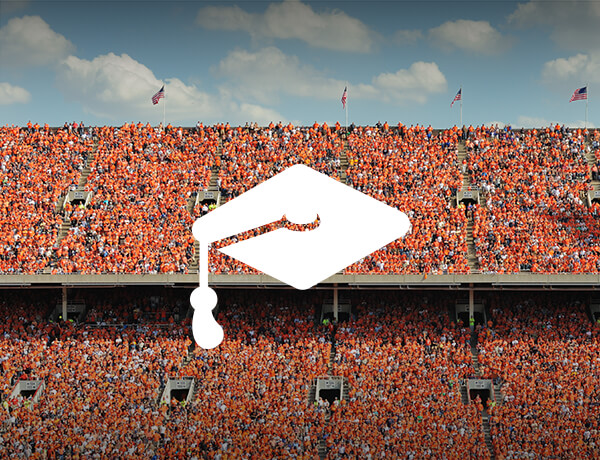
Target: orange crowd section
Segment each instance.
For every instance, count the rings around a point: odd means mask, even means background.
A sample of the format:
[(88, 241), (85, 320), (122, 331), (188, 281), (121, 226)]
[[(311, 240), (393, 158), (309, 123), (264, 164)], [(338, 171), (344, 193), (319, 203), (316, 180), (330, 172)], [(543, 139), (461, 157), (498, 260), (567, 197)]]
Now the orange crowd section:
[(497, 405), (488, 400), (492, 439), (497, 458), (596, 458), (600, 449), (599, 441), (600, 389), (597, 384), (600, 374), (597, 355), (600, 351), (600, 323), (590, 323), (586, 302), (571, 293), (553, 295), (527, 295), (497, 296), (490, 305), (491, 315), (488, 326), (480, 328), (478, 347), (483, 376), (503, 382), (502, 391), (503, 404)]
[[(489, 416), (494, 458), (596, 458), (598, 451), (600, 397), (598, 360), (600, 329), (587, 315), (589, 296), (579, 293), (478, 293), (478, 299), (486, 305), (488, 320), (472, 329), (453, 318), (453, 305), (459, 298), (457, 293), (364, 291), (343, 297), (352, 305), (352, 312), (336, 324), (320, 321), (320, 307), (327, 298), (322, 292), (221, 290), (217, 319), (226, 332), (224, 342), (212, 351), (191, 347), (190, 322), (183, 307), (190, 292), (162, 288), (119, 289), (109, 292), (78, 290), (72, 296), (87, 303), (90, 312), (77, 322), (48, 322), (56, 293), (15, 291), (0, 298), (0, 312), (5, 320), (0, 326), (0, 456), (34, 458), (167, 458), (186, 459), (287, 458), (316, 459), (324, 446), (327, 458), (491, 458), (484, 438), (482, 416)], [(477, 347), (480, 377), (493, 380), (500, 397), (466, 402), (463, 395), (465, 380), (476, 376), (471, 347)], [(163, 403), (159, 398), (168, 378), (194, 377), (194, 392), (188, 404), (175, 397)], [(328, 375), (345, 378), (343, 398), (321, 396), (314, 399), (314, 379)], [(10, 395), (18, 380), (43, 380), (46, 386), (37, 403), (28, 395), (15, 397)]]
[(373, 128), (359, 128), (348, 136), (349, 185), (406, 213), (411, 221), (411, 231), (402, 239), (390, 244), (346, 269), (346, 273), (373, 273), (377, 274), (402, 273), (469, 273), (467, 261), (467, 217), (463, 209), (451, 206), (450, 200), (462, 186), (462, 178), (458, 167), (457, 148), (460, 133), (457, 128), (442, 131), (434, 136), (432, 128), (418, 127), (407, 127), (400, 125), (397, 131)]
[[(306, 127), (273, 123), (266, 127), (217, 125), (188, 128), (129, 123), (119, 127), (88, 127), (67, 125), (57, 130), (38, 125), (0, 128), (0, 274), (63, 273), (188, 273), (198, 257), (191, 229), (193, 221), (213, 209), (196, 199), (199, 192), (207, 190), (212, 179), (223, 204), (292, 165), (306, 165), (406, 213), (412, 222), (409, 234), (347, 267), (345, 273), (386, 274), (471, 274), (474, 268), (484, 273), (600, 273), (600, 204), (589, 204), (586, 196), (600, 176), (600, 132), (554, 126), (535, 130), (520, 130), (487, 126), (435, 130), (426, 126), (384, 125), (345, 128), (316, 123)], [(265, 223), (265, 227), (211, 245), (209, 270), (213, 273), (258, 273), (254, 269), (217, 251), (221, 246), (276, 228)], [(465, 183), (479, 192), (480, 203), (456, 204), (456, 193), (465, 190)], [(72, 203), (64, 198), (79, 187), (92, 194), (88, 204)], [(469, 263), (468, 231), (472, 227), (474, 263)], [(467, 156), (459, 162), (459, 149)], [(62, 224), (67, 234), (58, 234)]]
[(47, 128), (29, 132), (15, 128), (0, 128), (0, 273), (10, 274), (33, 273), (41, 271), (51, 260), (58, 233), (63, 217), (56, 209), (60, 196), (65, 194), (69, 187), (78, 183), (79, 177), (92, 148), (92, 141), (90, 137), (84, 137), (68, 130), (59, 130), (53, 133)]
[(539, 273), (597, 273), (600, 269), (600, 229), (598, 222), (600, 207), (596, 203), (588, 208), (586, 192), (591, 189), (590, 167), (586, 158), (586, 151), (592, 148), (587, 140), (589, 136), (581, 130), (566, 131), (557, 126), (550, 128), (525, 132), (499, 131), (485, 128), (477, 130), (467, 142), (468, 157), (467, 166), (473, 182), (485, 192), (485, 205), (477, 206), (474, 213), (473, 235), (481, 268), (484, 272), (515, 273), (524, 270)]

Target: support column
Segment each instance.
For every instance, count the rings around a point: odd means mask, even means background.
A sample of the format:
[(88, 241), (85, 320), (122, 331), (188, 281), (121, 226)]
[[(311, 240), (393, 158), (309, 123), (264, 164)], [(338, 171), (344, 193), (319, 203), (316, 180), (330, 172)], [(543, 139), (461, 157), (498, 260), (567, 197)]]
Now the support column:
[(63, 321), (67, 321), (67, 287), (63, 285), (62, 290), (62, 319)]
[(338, 308), (339, 310), (338, 303), (338, 287), (337, 283), (334, 283), (333, 294), (333, 307), (334, 319), (337, 324), (338, 321)]

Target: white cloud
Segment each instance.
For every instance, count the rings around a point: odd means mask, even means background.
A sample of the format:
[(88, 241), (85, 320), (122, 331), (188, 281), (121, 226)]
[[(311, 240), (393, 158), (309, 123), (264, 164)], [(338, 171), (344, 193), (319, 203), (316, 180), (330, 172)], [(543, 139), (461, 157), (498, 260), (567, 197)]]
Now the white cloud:
[[(242, 118), (239, 122), (256, 121), (265, 125), (271, 121), (277, 122), (278, 121), (288, 121), (281, 116), (277, 111), (257, 105), (245, 103), (239, 103), (239, 113), (244, 114)], [(290, 120), (296, 125), (299, 124), (298, 121)]]
[(517, 122), (515, 127), (522, 128), (520, 127), (527, 128), (537, 128), (548, 127), (552, 122), (544, 118), (539, 117), (523, 116), (523, 115), (518, 117)]
[(30, 66), (40, 66), (56, 64), (74, 50), (74, 45), (62, 35), (57, 33), (39, 16), (22, 16), (24, 17), (11, 19), (5, 26), (0, 29), (0, 61), (5, 66), (21, 67)]
[[(516, 125), (512, 128), (544, 128), (552, 125), (553, 126), (557, 124), (562, 125), (573, 128), (574, 127), (585, 127), (585, 120), (577, 120), (569, 122), (558, 120), (550, 120), (541, 117), (519, 116)], [(586, 126), (589, 128), (595, 128), (594, 124), (588, 121)]]
[(204, 28), (215, 30), (245, 31), (255, 38), (263, 37), (281, 39), (297, 39), (305, 42), (312, 46), (339, 51), (362, 52), (368, 52), (372, 49), (375, 34), (363, 23), (359, 20), (351, 17), (339, 10), (333, 10), (317, 12), (309, 5), (305, 4), (298, 0), (286, 0), (281, 3), (271, 3), (263, 14), (246, 12), (238, 6), (208, 6), (199, 10), (197, 17), (197, 23)]
[(510, 125), (510, 123), (508, 123), (497, 121), (491, 121), (483, 124), (485, 125), (483, 126), (488, 126), (488, 127), (492, 126), (496, 126), (499, 128), (503, 128), (508, 125)]
[(597, 24), (600, 19), (600, 3), (596, 1), (580, 0), (545, 1), (537, 0), (519, 4), (515, 10), (508, 18), (509, 23), (518, 27), (527, 28), (538, 25), (550, 31), (552, 39), (558, 44), (566, 48), (581, 50), (586, 49), (592, 50), (600, 46), (600, 29)]
[(5, 82), (0, 82), (0, 105), (8, 105), (20, 103), (27, 103), (31, 100), (31, 96), (29, 92), (23, 88), (16, 86), (10, 84)]
[(574, 91), (579, 88), (587, 85), (592, 84), (590, 93), (594, 93), (594, 88), (596, 88), (600, 82), (600, 52), (596, 51), (588, 54), (579, 54), (566, 58), (559, 58), (545, 63), (541, 74), (543, 82), (552, 89), (556, 96), (565, 102), (568, 102)]
[[(262, 104), (278, 102), (285, 95), (325, 100), (340, 99), (345, 82), (328, 76), (311, 66), (303, 65), (296, 56), (288, 56), (276, 47), (266, 47), (255, 53), (239, 50), (230, 53), (213, 71), (217, 77), (224, 81), (224, 88), (237, 94), (243, 94)], [(348, 99), (375, 99), (387, 102), (400, 103), (411, 101), (422, 103), (426, 101), (429, 94), (446, 91), (447, 85), (446, 78), (435, 63), (415, 62), (407, 69), (401, 69), (394, 73), (382, 73), (372, 78), (370, 82), (349, 84)]]
[(509, 37), (504, 36), (490, 25), (489, 21), (456, 20), (458, 21), (449, 21), (435, 28), (429, 30), (429, 38), (440, 47), (451, 49), (456, 48), (479, 54), (495, 54), (503, 51), (509, 48), (512, 44), (513, 40)]
[[(57, 84), (67, 99), (80, 103), (86, 111), (107, 119), (122, 121), (155, 120), (162, 118), (162, 106), (152, 106), (151, 97), (164, 83), (157, 79), (151, 70), (126, 54), (118, 55), (110, 53), (96, 57), (91, 61), (70, 56), (63, 61), (57, 70)], [(194, 124), (198, 119), (207, 122), (228, 119), (233, 122), (256, 121), (260, 123), (267, 123), (273, 120), (286, 120), (280, 114), (272, 110), (249, 104), (240, 104), (225, 93), (217, 94), (209, 94), (200, 90), (196, 85), (187, 85), (177, 78), (169, 78), (165, 82), (167, 120), (173, 122), (182, 122)], [(164, 99), (159, 104), (165, 104)]]
[(238, 88), (234, 91), (239, 94), (243, 94), (260, 103), (273, 103), (278, 101), (282, 93), (300, 97), (312, 97), (318, 99), (327, 99), (341, 91), (340, 87), (341, 83), (337, 80), (326, 77), (313, 67), (302, 65), (296, 56), (288, 56), (276, 47), (268, 47), (254, 53), (243, 50), (237, 50), (230, 53), (213, 69), (217, 77), (228, 79), (226, 86)]
[(249, 13), (243, 10), (238, 5), (232, 6), (208, 6), (200, 9), (197, 15), (196, 23), (204, 28), (212, 30), (227, 30), (232, 31), (241, 30), (251, 32), (258, 26), (259, 15)]
[(392, 40), (396, 43), (400, 45), (414, 44), (423, 37), (422, 31), (417, 29), (411, 30), (405, 29), (407, 30), (397, 30), (394, 35)]
[(566, 58), (559, 58), (545, 63), (542, 72), (542, 79), (548, 84), (566, 82), (577, 84), (584, 82), (600, 82), (600, 53), (596, 52), (589, 54), (579, 54)]
[(382, 99), (394, 101), (412, 101), (423, 103), (426, 101), (428, 93), (445, 91), (447, 87), (447, 82), (445, 77), (435, 63), (417, 62), (411, 65), (408, 69), (402, 69), (393, 74), (389, 73), (383, 73), (372, 79), (372, 86), (379, 94)]

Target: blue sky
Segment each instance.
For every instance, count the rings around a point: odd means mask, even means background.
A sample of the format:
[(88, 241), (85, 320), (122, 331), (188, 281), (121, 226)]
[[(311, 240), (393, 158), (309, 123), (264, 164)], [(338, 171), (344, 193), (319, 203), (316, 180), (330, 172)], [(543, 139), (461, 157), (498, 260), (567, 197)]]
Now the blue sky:
[[(165, 108), (167, 122), (190, 127), (200, 120), (207, 124), (281, 121), (299, 124), (346, 121), (340, 98), (347, 82), (349, 121), (363, 125), (386, 121), (447, 127), (459, 123), (460, 105), (449, 106), (460, 86), (463, 90), (463, 123), (468, 124), (510, 123), (514, 127), (546, 126), (549, 122), (583, 126), (586, 101), (568, 102), (574, 90), (587, 84), (589, 89), (589, 126), (600, 126), (600, 110), (595, 103), (600, 87), (600, 1), (393, 1), (232, 1), (214, 2), (180, 1), (0, 1), (0, 125), (25, 124), (29, 120), (54, 126), (70, 121), (83, 122), (88, 125), (120, 124), (127, 121), (160, 123)], [(165, 83), (167, 98), (154, 107), (149, 99)]]

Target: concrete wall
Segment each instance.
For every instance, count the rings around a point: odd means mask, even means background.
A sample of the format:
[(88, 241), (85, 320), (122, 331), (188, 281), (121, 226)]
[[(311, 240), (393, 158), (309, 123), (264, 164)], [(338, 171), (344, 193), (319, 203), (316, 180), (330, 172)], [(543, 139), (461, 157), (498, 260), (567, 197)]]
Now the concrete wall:
[[(522, 273), (514, 274), (433, 275), (429, 274), (426, 278), (422, 275), (335, 275), (318, 284), (318, 288), (338, 282), (340, 289), (380, 288), (459, 289), (468, 289), (471, 282), (474, 289), (513, 289), (532, 287), (543, 289), (567, 289), (600, 290), (600, 274), (540, 274)], [(39, 274), (35, 275), (0, 275), (0, 288), (81, 286), (79, 287), (103, 287), (135, 285), (198, 286), (198, 274), (171, 274), (143, 275), (121, 274), (86, 275), (75, 274), (61, 275)], [(210, 275), (209, 282), (214, 287), (290, 287), (269, 276), (262, 275)]]

